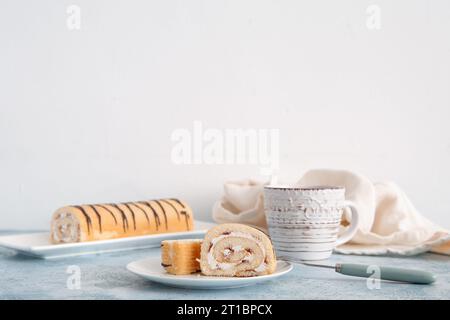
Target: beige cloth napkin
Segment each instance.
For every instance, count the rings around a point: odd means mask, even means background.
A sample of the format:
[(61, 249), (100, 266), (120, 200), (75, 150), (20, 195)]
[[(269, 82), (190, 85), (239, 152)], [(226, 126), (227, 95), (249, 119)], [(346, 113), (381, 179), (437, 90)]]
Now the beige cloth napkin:
[[(335, 249), (336, 252), (345, 254), (380, 255), (386, 254), (413, 255), (428, 251), (450, 255), (450, 233), (427, 219), (419, 213), (402, 190), (393, 182), (373, 183), (362, 175), (347, 171), (335, 170), (311, 170), (302, 177), (296, 185), (303, 187), (320, 185), (337, 186), (344, 186), (346, 190), (346, 198), (355, 202), (360, 216), (360, 224), (357, 233), (351, 241)], [(227, 182), (224, 187), (224, 197), (215, 203), (213, 209), (213, 217), (218, 223), (229, 222), (238, 222), (263, 228), (267, 228), (264, 214), (263, 201), (263, 183), (251, 180)], [(344, 219), (351, 223), (351, 216), (345, 211)], [(340, 229), (345, 230), (344, 225)]]

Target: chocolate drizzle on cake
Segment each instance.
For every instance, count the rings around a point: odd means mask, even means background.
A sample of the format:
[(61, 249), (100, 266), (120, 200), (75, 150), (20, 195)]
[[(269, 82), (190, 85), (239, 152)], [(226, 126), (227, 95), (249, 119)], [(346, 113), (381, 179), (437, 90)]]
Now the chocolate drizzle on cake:
[(101, 234), (102, 232), (102, 223), (101, 216), (97, 210), (94, 205), (88, 205), (95, 213), (98, 219), (99, 225), (99, 230)]
[(163, 213), (165, 221), (166, 229), (166, 230), (168, 229), (168, 225), (167, 216), (166, 212), (164, 208), (159, 200), (154, 200), (154, 202), (156, 202), (161, 209)]
[(171, 198), (170, 200), (174, 201), (179, 204), (182, 208), (185, 208), (185, 206), (180, 200), (175, 198)]
[(182, 215), (184, 215), (185, 219), (186, 226), (189, 231), (189, 215), (185, 210), (181, 210), (180, 213)]
[(131, 213), (133, 221), (134, 230), (136, 230), (136, 223), (135, 214), (131, 207), (127, 204), (129, 203), (122, 203), (122, 205), (124, 205)]
[[(186, 226), (188, 230), (189, 228), (189, 214), (185, 211), (187, 210), (181, 210), (180, 213), (182, 215), (184, 215)], [(183, 208), (181, 209), (185, 209), (186, 208), (184, 204), (178, 199), (174, 198), (169, 199), (175, 202)]]
[(140, 210), (145, 216), (149, 226), (150, 226), (150, 220), (147, 214), (144, 209), (141, 208), (138, 204), (139, 203), (134, 203), (134, 202), (129, 205), (132, 205)]
[(104, 209), (108, 212), (110, 213), (114, 220), (116, 225), (118, 224), (118, 222), (114, 214), (110, 209), (103, 205), (99, 204), (98, 205), (94, 205), (94, 207), (96, 206), (100, 207)]
[(180, 214), (176, 208), (173, 204), (166, 200), (162, 200), (160, 201), (167, 204), (176, 212), (178, 220), (179, 222), (180, 220)]
[(129, 227), (128, 221), (125, 213), (117, 204), (111, 203), (109, 205), (115, 208), (120, 212), (122, 219), (124, 232), (127, 232), (127, 230)]
[(153, 207), (150, 202), (144, 201), (141, 202), (138, 202), (141, 204), (147, 207), (151, 210), (153, 214), (155, 219), (156, 229), (158, 230), (160, 223), (161, 225), (159, 217), (156, 211)]
[(90, 231), (92, 227), (92, 223), (91, 219), (88, 214), (82, 206), (75, 205), (71, 207), (73, 207), (81, 211), (84, 216), (86, 220), (87, 226), (88, 234), (90, 234)]

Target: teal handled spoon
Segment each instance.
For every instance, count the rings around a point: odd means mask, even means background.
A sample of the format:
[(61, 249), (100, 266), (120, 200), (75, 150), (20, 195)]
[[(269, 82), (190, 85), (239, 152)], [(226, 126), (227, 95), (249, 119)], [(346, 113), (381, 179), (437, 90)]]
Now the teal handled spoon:
[(430, 284), (436, 281), (436, 276), (430, 272), (421, 270), (391, 267), (370, 265), (346, 263), (337, 263), (335, 266), (310, 263), (306, 262), (300, 262), (303, 264), (309, 266), (327, 268), (333, 269), (337, 272), (345, 275), (368, 278), (369, 277), (376, 277), (377, 271), (381, 280), (386, 280), (419, 284)]

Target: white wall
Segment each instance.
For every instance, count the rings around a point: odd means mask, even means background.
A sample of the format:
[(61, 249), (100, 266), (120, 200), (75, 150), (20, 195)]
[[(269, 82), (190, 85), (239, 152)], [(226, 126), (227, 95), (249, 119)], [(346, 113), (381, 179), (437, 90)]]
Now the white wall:
[[(0, 214), (0, 228), (46, 228), (53, 210), (64, 204), (132, 200), (176, 195), (191, 202), (199, 217), (209, 217), (212, 202), (220, 196), (223, 180), (259, 175), (257, 166), (175, 165), (171, 162), (171, 133), (177, 128), (191, 128), (195, 119), (212, 128), (280, 128), (281, 173), (285, 180), (294, 181), (308, 168), (325, 167), (353, 169), (376, 180), (392, 179), (402, 186), (420, 210), (428, 217), (450, 229), (450, 2), (445, 0), (349, 1), (215, 1), (118, 1), (0, 0)], [(366, 27), (367, 7), (376, 3), (381, 9), (381, 30), (371, 30)], [(81, 30), (68, 30), (66, 9), (71, 3), (81, 7)]]

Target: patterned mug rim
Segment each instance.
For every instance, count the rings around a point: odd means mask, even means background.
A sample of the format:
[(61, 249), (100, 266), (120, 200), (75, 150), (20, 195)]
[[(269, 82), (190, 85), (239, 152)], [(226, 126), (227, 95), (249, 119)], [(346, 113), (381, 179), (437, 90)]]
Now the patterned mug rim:
[(345, 187), (341, 186), (320, 185), (316, 186), (305, 187), (287, 186), (266, 185), (265, 187), (264, 185), (264, 189), (275, 190), (285, 190), (306, 191), (318, 191), (337, 190), (345, 190)]

